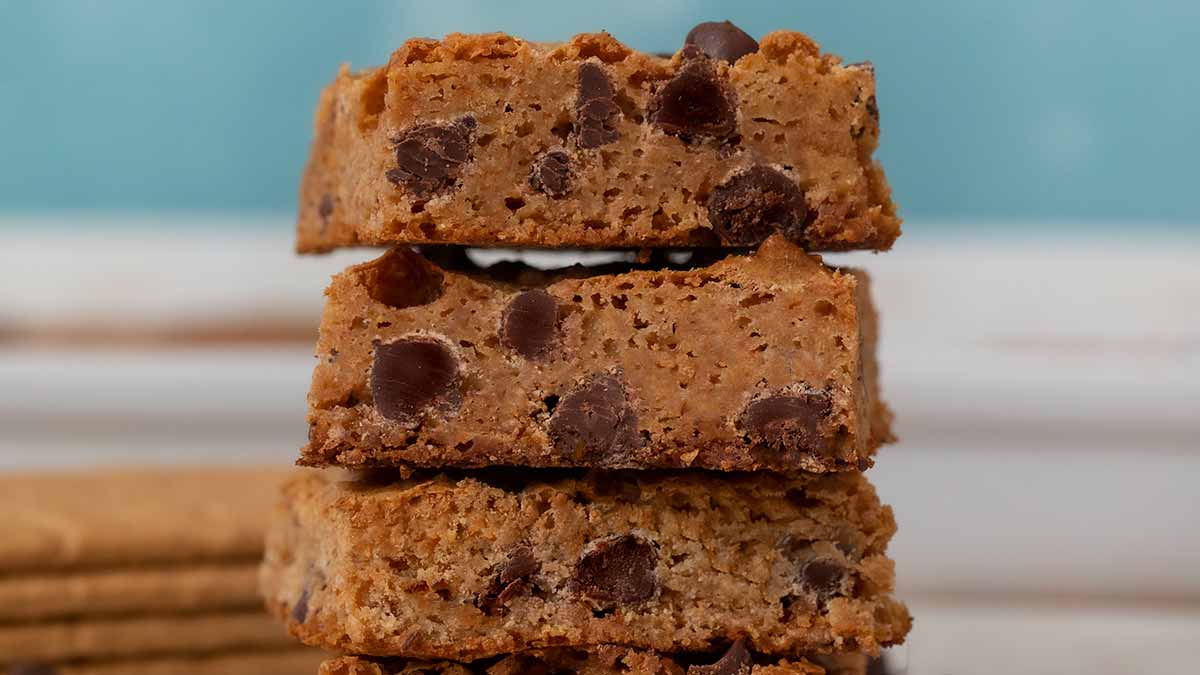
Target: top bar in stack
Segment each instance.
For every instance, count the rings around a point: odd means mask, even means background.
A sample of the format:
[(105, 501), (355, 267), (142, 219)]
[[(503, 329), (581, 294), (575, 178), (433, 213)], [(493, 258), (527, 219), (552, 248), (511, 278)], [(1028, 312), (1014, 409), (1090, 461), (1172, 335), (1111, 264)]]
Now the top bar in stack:
[(883, 171), (872, 158), (880, 134), (873, 67), (869, 63), (844, 65), (800, 32), (777, 31), (758, 42), (727, 22), (696, 26), (679, 52), (669, 58), (633, 51), (606, 33), (582, 34), (564, 43), (534, 43), (504, 34), (450, 35), (442, 40), (412, 39), (394, 53), (386, 66), (355, 73), (344, 68), (319, 99), (312, 153), (302, 182), (297, 248), (302, 252), (319, 252), (350, 245), (451, 243), (482, 246), (573, 247), (755, 246), (776, 231), (808, 250), (889, 249), (901, 230)]

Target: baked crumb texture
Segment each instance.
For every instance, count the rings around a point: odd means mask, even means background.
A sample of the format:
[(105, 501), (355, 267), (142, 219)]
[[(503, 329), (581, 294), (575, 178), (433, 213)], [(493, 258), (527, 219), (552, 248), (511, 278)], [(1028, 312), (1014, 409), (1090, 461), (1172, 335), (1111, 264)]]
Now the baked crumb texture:
[(809, 250), (889, 249), (901, 230), (882, 169), (872, 158), (880, 134), (874, 70), (870, 63), (845, 65), (800, 32), (778, 31), (733, 52), (689, 44), (668, 58), (633, 51), (606, 33), (582, 34), (562, 44), (533, 43), (506, 34), (448, 35), (444, 40), (412, 39), (395, 52), (386, 66), (351, 73), (345, 66), (320, 97), (310, 158), (302, 180), (296, 248), (307, 253), (360, 244), (451, 243), (485, 246), (578, 247), (754, 246), (776, 231)]
[(585, 651), (562, 648), (537, 650), (467, 663), (448, 661), (419, 661), (404, 659), (374, 659), (359, 657), (344, 657), (328, 660), (321, 666), (320, 675), (520, 675), (562, 673), (587, 675), (868, 675), (868, 658), (858, 654), (790, 660), (764, 658), (747, 650), (743, 641), (737, 641), (723, 652), (696, 654), (676, 654), (668, 655), (616, 646), (604, 646)]
[(316, 466), (483, 467), (497, 464), (542, 467), (669, 468), (835, 472), (867, 468), (878, 445), (891, 440), (890, 414), (878, 395), (875, 356), (875, 318), (864, 273), (832, 269), (777, 234), (752, 253), (677, 265), (653, 262), (543, 272), (513, 264), (481, 269), (465, 263), (460, 250), (434, 250), (423, 256), (403, 247), (337, 275), (329, 286), (309, 400), (310, 443), (302, 450), (301, 464)]
[(267, 545), (261, 581), (268, 606), (305, 643), (344, 653), (467, 661), (554, 647), (586, 650), (612, 644), (665, 653), (720, 652), (736, 640), (756, 654), (781, 660), (830, 653), (871, 653), (902, 640), (912, 623), (905, 608), (893, 598), (893, 564), (883, 553), (896, 527), (891, 512), (860, 473), (786, 477), (766, 473), (750, 475), (698, 472), (556, 472), (525, 469), (399, 478), (375, 474), (341, 481), (330, 472), (300, 472), (285, 489)]

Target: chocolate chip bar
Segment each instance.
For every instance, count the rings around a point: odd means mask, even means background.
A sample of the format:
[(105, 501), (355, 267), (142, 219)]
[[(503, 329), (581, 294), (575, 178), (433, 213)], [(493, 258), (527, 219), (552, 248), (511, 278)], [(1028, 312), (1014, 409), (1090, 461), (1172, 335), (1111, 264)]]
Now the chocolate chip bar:
[(402, 659), (373, 659), (358, 657), (343, 657), (330, 660), (321, 665), (320, 675), (527, 675), (531, 673), (577, 673), (581, 675), (706, 675), (866, 675), (867, 657), (857, 654), (818, 658), (819, 664), (806, 659), (786, 660), (767, 658), (752, 654), (745, 648), (743, 640), (737, 640), (722, 654), (663, 654), (617, 646), (603, 646), (588, 652), (562, 648), (531, 651), (468, 663), (415, 661)]
[(698, 25), (675, 55), (664, 57), (634, 51), (605, 33), (581, 34), (562, 44), (535, 43), (501, 33), (408, 40), (384, 66), (354, 73), (344, 68), (320, 97), (311, 154), (301, 185), (297, 246), (304, 253), (362, 244), (447, 243), (489, 246), (569, 247), (754, 246), (776, 231), (809, 250), (888, 249), (899, 235), (900, 225), (882, 169), (872, 158), (880, 134), (872, 64), (844, 64), (801, 33), (779, 30), (757, 42), (730, 23)]
[(895, 527), (890, 508), (881, 504), (863, 475), (855, 473), (785, 477), (774, 474), (717, 474), (709, 472), (598, 472), (496, 469), (399, 479), (385, 472), (343, 482), (327, 471), (301, 474), (286, 486), (267, 545), (261, 580), (268, 606), (305, 643), (345, 653), (468, 661), (552, 646), (591, 649), (610, 643), (663, 652), (704, 651), (743, 635), (746, 648), (774, 658), (793, 658), (812, 653), (874, 652), (903, 638), (911, 623), (905, 608), (891, 597), (894, 564), (883, 554)]
[(711, 262), (572, 268), (549, 273), (506, 263), (483, 269), (441, 254), (442, 266), (403, 247), (338, 275), (328, 290), (309, 402), (310, 442), (302, 452), (302, 464), (480, 467), (498, 465), (627, 468), (684, 467), (724, 470), (839, 471), (866, 468), (877, 445), (890, 439), (889, 413), (878, 397), (874, 351), (875, 323), (864, 274), (833, 270), (778, 235), (753, 252)]

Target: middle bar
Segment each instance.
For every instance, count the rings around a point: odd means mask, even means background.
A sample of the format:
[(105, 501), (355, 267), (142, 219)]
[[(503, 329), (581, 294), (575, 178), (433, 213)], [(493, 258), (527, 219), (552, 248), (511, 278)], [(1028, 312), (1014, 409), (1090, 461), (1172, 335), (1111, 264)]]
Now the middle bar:
[(829, 472), (867, 469), (877, 446), (891, 439), (890, 414), (876, 392), (875, 321), (864, 273), (834, 269), (777, 236), (755, 251), (712, 261), (678, 265), (665, 260), (546, 271), (505, 263), (482, 269), (471, 264), (461, 249), (436, 249), (426, 258), (403, 247), (337, 275), (328, 291), (309, 403), (310, 441), (300, 460), (305, 465), (444, 467), (523, 466), (541, 467), (698, 468), (727, 471)]

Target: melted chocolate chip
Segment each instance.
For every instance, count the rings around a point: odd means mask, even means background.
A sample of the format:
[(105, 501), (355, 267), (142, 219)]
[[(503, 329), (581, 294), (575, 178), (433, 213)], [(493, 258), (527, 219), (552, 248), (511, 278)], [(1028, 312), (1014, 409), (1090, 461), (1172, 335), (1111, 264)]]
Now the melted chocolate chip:
[(720, 79), (711, 61), (706, 58), (696, 58), (686, 62), (672, 80), (667, 82), (650, 102), (650, 119), (666, 133), (688, 139), (697, 136), (723, 139), (733, 134), (736, 129), (736, 108), (726, 86)]
[(801, 564), (797, 574), (797, 582), (801, 590), (808, 596), (815, 601), (818, 607), (822, 606), (832, 597), (844, 595), (844, 588), (847, 577), (847, 570), (840, 564), (830, 559), (814, 558)]
[(706, 22), (698, 24), (686, 35), (685, 44), (696, 46), (711, 58), (733, 63), (743, 56), (758, 51), (758, 43), (749, 35), (728, 20), (721, 22)]
[(814, 550), (812, 541), (787, 536), (780, 543), (780, 549), (786, 559), (792, 564), (795, 571), (793, 595), (789, 596), (792, 602), (798, 598), (810, 609), (821, 609), (832, 597), (846, 596), (851, 589), (852, 573), (842, 561)]
[(390, 182), (408, 190), (417, 201), (422, 203), (455, 187), (464, 164), (472, 158), (471, 143), (476, 124), (474, 118), (468, 116), (452, 123), (424, 124), (413, 127), (404, 132), (394, 140), (397, 167), (387, 171), (386, 176)]
[(873, 119), (878, 122), (880, 114), (878, 107), (877, 100), (875, 95), (871, 95), (866, 102), (866, 110)]
[(291, 609), (290, 616), (293, 621), (302, 624), (306, 621), (309, 609), (310, 589), (306, 586), (301, 592), (299, 597)]
[(657, 572), (658, 553), (655, 544), (638, 535), (627, 534), (610, 537), (593, 543), (576, 564), (574, 580), (578, 588), (584, 595), (597, 600), (628, 604), (649, 600), (657, 594), (659, 587)]
[(597, 148), (615, 141), (620, 137), (616, 125), (620, 110), (616, 102), (616, 92), (612, 81), (605, 69), (595, 62), (588, 61), (580, 64), (578, 70), (578, 91), (575, 109), (578, 120), (578, 132), (577, 143), (582, 148)]
[(775, 451), (788, 456), (804, 453), (822, 455), (827, 452), (828, 443), (821, 433), (821, 423), (831, 414), (832, 404), (829, 394), (823, 391), (806, 391), (790, 392), (786, 390), (750, 401), (738, 421), (741, 429), (753, 443), (765, 445)]
[(547, 431), (555, 448), (565, 457), (573, 461), (613, 462), (637, 445), (636, 414), (628, 400), (623, 383), (614, 375), (602, 374), (594, 376), (560, 398), (549, 421)]
[(364, 278), (370, 297), (379, 302), (394, 308), (404, 308), (425, 305), (438, 299), (443, 293), (443, 274), (420, 255), (407, 247), (401, 246), (393, 249), (370, 265), (369, 272)]
[(526, 359), (533, 360), (546, 356), (554, 342), (558, 332), (558, 305), (553, 296), (543, 290), (538, 289), (523, 292), (514, 297), (509, 303), (504, 312), (500, 331), (502, 342)]
[(709, 665), (693, 665), (688, 668), (687, 675), (749, 675), (753, 666), (752, 656), (745, 646), (743, 639), (737, 639), (719, 660)]
[(531, 547), (522, 545), (512, 551), (482, 596), (477, 599), (476, 606), (485, 613), (491, 615), (504, 615), (507, 611), (507, 602), (518, 594), (528, 585), (530, 578), (540, 570), (540, 563), (534, 558)]
[(540, 156), (533, 164), (529, 178), (529, 184), (534, 189), (556, 199), (560, 198), (568, 194), (571, 188), (571, 175), (570, 158), (566, 153), (559, 151), (551, 151)]
[(395, 342), (376, 346), (370, 380), (371, 389), (376, 409), (386, 418), (411, 422), (427, 409), (436, 406), (449, 409), (461, 401), (461, 381), (459, 365), (455, 356), (445, 344), (432, 338), (412, 337)]
[(328, 194), (324, 194), (321, 198), (318, 205), (318, 215), (322, 221), (328, 221), (334, 210), (335, 202), (332, 196)]
[(707, 203), (710, 221), (722, 242), (728, 245), (747, 246), (757, 245), (775, 232), (782, 232), (790, 241), (803, 244), (806, 231), (815, 216), (809, 209), (803, 191), (786, 175), (768, 166), (757, 165), (730, 178), (711, 192)]

